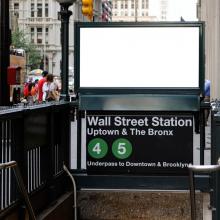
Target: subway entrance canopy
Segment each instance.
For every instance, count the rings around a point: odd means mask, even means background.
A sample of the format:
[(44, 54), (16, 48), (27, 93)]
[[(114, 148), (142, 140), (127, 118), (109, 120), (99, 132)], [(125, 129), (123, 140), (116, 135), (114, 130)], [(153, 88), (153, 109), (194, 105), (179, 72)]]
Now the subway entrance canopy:
[(77, 152), (77, 162), (72, 164), (72, 169), (83, 170), (88, 176), (101, 175), (126, 175), (133, 177), (140, 175), (158, 175), (187, 176), (188, 165), (193, 163), (194, 159), (193, 150), (193, 143), (194, 131), (200, 126), (198, 116), (200, 109), (200, 100), (203, 95), (204, 79), (204, 41), (203, 36), (204, 28), (202, 22), (171, 22), (127, 23), (75, 23), (75, 90), (79, 103), (80, 118), (75, 126), (79, 127), (77, 146), (72, 147), (72, 152)]
[[(118, 23), (76, 23), (75, 28), (76, 53), (75, 60), (75, 64), (76, 82), (75, 89), (80, 99), (80, 108), (87, 110), (119, 110), (120, 107), (124, 110), (134, 110), (133, 101), (136, 110), (140, 109), (145, 110), (184, 110), (198, 110), (199, 106), (199, 96), (203, 90), (204, 72), (203, 23), (155, 23)], [(167, 103), (167, 107), (162, 104)], [(154, 100), (158, 100), (157, 104)]]

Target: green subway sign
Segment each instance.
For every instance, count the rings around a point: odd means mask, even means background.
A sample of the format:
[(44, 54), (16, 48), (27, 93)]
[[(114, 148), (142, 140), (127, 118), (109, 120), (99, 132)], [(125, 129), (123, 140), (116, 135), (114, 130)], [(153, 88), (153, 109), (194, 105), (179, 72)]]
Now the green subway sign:
[(86, 120), (87, 157), (86, 163), (88, 173), (97, 173), (104, 174), (108, 173), (123, 174), (163, 174), (176, 173), (180, 175), (184, 175), (187, 174), (187, 168), (189, 164), (193, 162), (193, 116), (180, 114), (174, 115), (167, 114), (160, 115), (154, 114), (146, 115), (142, 114), (140, 115), (87, 115)]

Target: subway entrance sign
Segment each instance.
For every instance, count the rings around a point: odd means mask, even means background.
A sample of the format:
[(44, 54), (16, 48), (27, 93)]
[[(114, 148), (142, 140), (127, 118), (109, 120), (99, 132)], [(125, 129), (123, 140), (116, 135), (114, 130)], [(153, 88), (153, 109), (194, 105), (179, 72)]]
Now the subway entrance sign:
[[(74, 58), (75, 72), (75, 83), (74, 87), (78, 103), (77, 142), (72, 155), (77, 155), (77, 161), (73, 161), (72, 169), (78, 171), (83, 170), (79, 178), (84, 187), (95, 186), (99, 188), (138, 188), (152, 183), (152, 186), (159, 185), (163, 188), (175, 188), (176, 183), (182, 186), (182, 179), (186, 180), (188, 175), (188, 164), (197, 163), (195, 155), (194, 136), (197, 141), (196, 133), (201, 132), (201, 101), (204, 95), (204, 22), (111, 22), (107, 23), (91, 22), (75, 22), (75, 45), (76, 45)], [(165, 179), (171, 184), (163, 184)]]
[(117, 113), (114, 115), (87, 115), (86, 119), (87, 151), (87, 171), (90, 173), (95, 173), (134, 174), (174, 174), (183, 175), (188, 173), (188, 165), (193, 162), (193, 119), (192, 115), (182, 115), (178, 114), (174, 115), (170, 114), (150, 114), (130, 115)]

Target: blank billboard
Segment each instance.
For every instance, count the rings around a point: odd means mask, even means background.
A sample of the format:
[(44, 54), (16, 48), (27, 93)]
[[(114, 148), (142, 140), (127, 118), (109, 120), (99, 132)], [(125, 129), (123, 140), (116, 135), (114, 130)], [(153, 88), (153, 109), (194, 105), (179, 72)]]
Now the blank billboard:
[(200, 34), (199, 26), (163, 26), (159, 27), (147, 26), (117, 26), (104, 26), (97, 27), (80, 27), (79, 40), (79, 87), (82, 88), (184, 88), (199, 88), (199, 32)]

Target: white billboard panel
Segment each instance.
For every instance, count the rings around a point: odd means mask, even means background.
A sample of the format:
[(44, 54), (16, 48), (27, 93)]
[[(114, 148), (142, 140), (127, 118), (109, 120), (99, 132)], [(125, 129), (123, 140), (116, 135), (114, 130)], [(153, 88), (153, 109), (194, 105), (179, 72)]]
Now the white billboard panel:
[(91, 28), (84, 27), (80, 29), (80, 74), (79, 88), (85, 88), (89, 87), (98, 88), (174, 88), (199, 88), (199, 27), (96, 27)]

